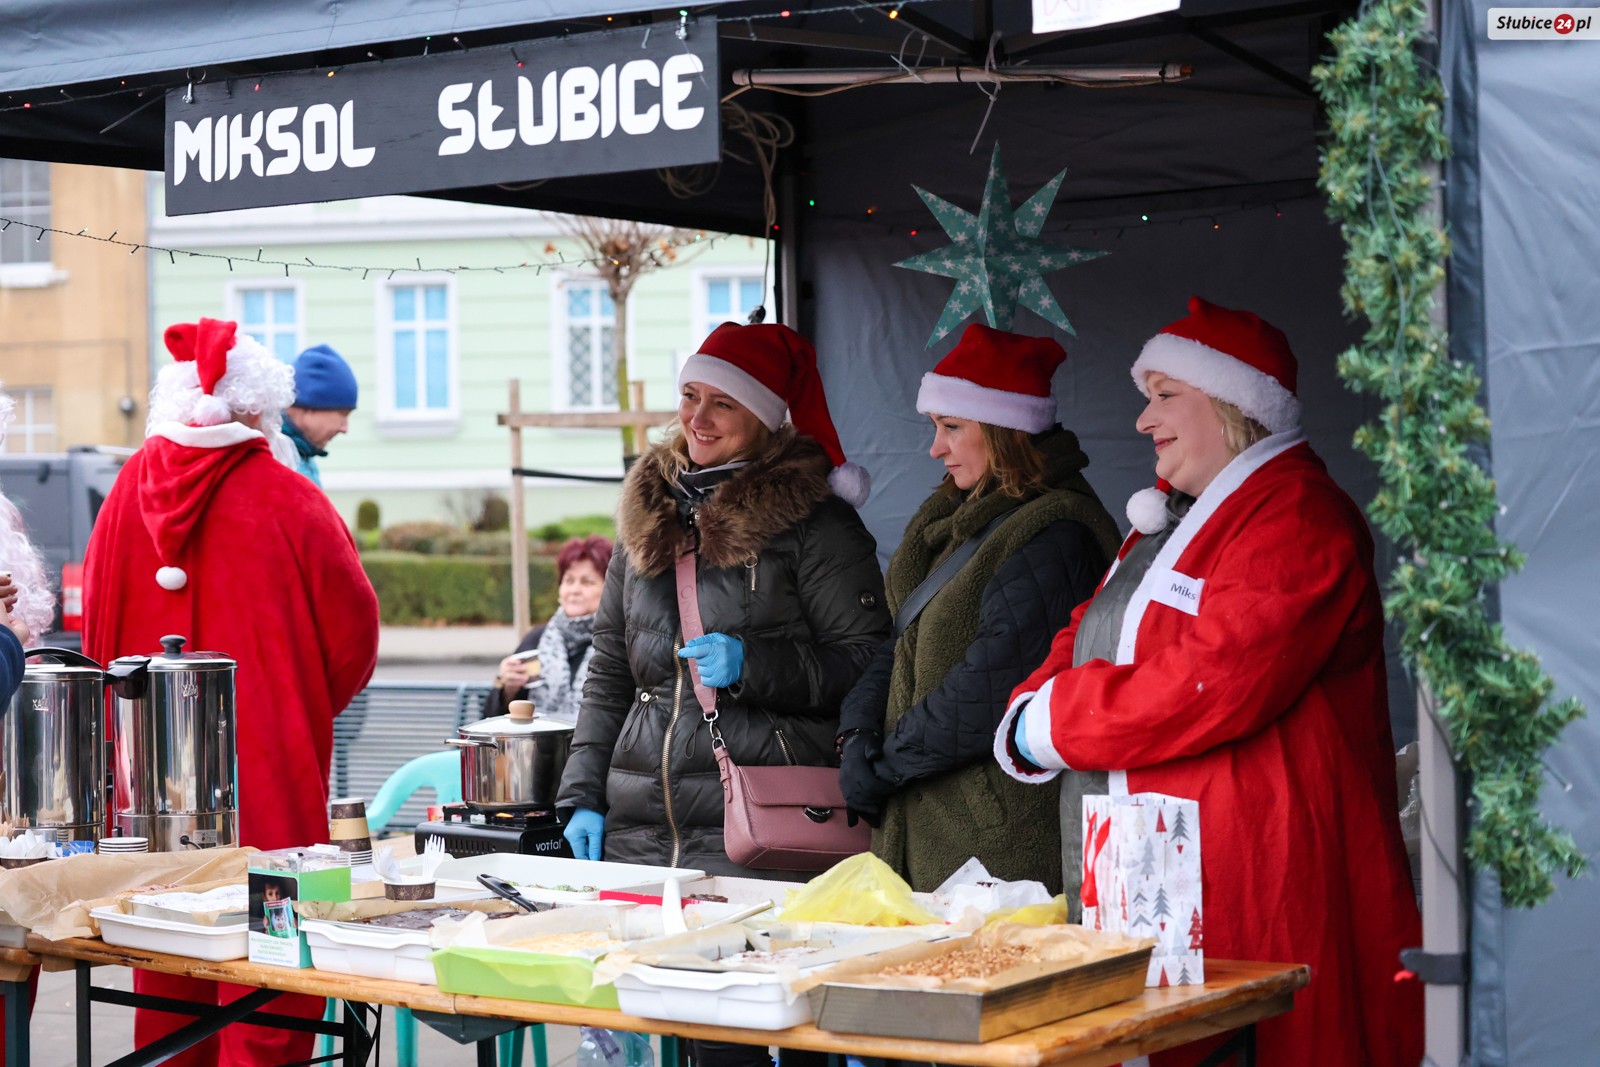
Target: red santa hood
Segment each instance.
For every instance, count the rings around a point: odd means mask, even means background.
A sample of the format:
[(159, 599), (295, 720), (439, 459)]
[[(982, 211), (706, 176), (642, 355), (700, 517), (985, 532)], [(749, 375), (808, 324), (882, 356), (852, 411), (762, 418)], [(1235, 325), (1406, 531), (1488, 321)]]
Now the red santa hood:
[(271, 456), (263, 435), (241, 424), (231, 423), (205, 428), (180, 427), (170, 424), (157, 429), (146, 441), (137, 494), (140, 515), (163, 564), (154, 577), (165, 590), (176, 591), (187, 585), (187, 574), (181, 566), (189, 537), (222, 480), (239, 464), (258, 452)]

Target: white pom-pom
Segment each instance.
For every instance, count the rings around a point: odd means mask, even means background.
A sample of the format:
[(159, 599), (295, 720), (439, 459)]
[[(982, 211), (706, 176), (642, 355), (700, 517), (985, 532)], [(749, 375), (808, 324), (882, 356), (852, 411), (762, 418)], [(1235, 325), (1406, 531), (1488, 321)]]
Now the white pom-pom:
[(871, 488), (871, 478), (869, 472), (858, 464), (847, 461), (831, 471), (828, 477), (829, 484), (835, 494), (855, 507), (860, 507), (868, 498)]
[(216, 396), (207, 394), (200, 397), (194, 404), (193, 421), (196, 426), (211, 426), (220, 425), (231, 421), (232, 413), (227, 402)]
[(163, 588), (170, 591), (178, 591), (185, 587), (188, 575), (182, 568), (169, 566), (165, 566), (158, 569), (156, 573), (156, 581)]
[(1147, 535), (1159, 532), (1167, 526), (1169, 519), (1167, 508), (1168, 495), (1159, 489), (1151, 487), (1139, 491), (1132, 495), (1127, 503), (1126, 514), (1133, 527), (1140, 532)]

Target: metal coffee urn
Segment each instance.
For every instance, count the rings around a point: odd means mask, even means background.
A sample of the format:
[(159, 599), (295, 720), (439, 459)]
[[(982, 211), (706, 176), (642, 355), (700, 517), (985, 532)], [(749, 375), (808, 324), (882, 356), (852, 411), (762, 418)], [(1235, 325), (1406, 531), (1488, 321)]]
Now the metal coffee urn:
[(0, 707), (0, 820), (15, 826), (52, 829), (60, 840), (97, 840), (104, 822), (106, 798), (104, 729), (105, 713), (105, 675), (97, 662), (72, 650), (52, 648), (35, 648), (25, 654), (40, 661), (27, 663), (21, 684), (9, 704)]
[(161, 638), (163, 653), (119, 658), (107, 665), (106, 673), (115, 698), (114, 826), (122, 835), (147, 837), (151, 851), (171, 851), (237, 844), (235, 681), (236, 661), (216, 652), (183, 652), (186, 637), (172, 635)]

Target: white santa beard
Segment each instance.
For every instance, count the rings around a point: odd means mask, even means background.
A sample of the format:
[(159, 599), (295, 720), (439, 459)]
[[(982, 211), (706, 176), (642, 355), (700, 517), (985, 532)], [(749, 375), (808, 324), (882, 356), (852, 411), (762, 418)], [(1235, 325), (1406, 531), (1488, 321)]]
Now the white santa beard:
[(8, 571), (19, 591), (18, 598), (11, 614), (28, 626), (36, 644), (38, 638), (52, 629), (56, 604), (55, 592), (51, 586), (43, 558), (27, 537), (19, 510), (7, 499), (0, 494), (0, 571)]

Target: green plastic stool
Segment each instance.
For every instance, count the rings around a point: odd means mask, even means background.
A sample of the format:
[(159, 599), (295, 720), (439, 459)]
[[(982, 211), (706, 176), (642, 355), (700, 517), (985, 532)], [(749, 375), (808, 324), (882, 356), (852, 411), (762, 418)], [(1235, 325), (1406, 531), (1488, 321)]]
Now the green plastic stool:
[(528, 1033), (533, 1049), (534, 1067), (549, 1067), (545, 1030), (545, 1024), (531, 1024), (500, 1035), (497, 1039), (498, 1062), (501, 1067), (521, 1067), (522, 1059), (523, 1032)]

